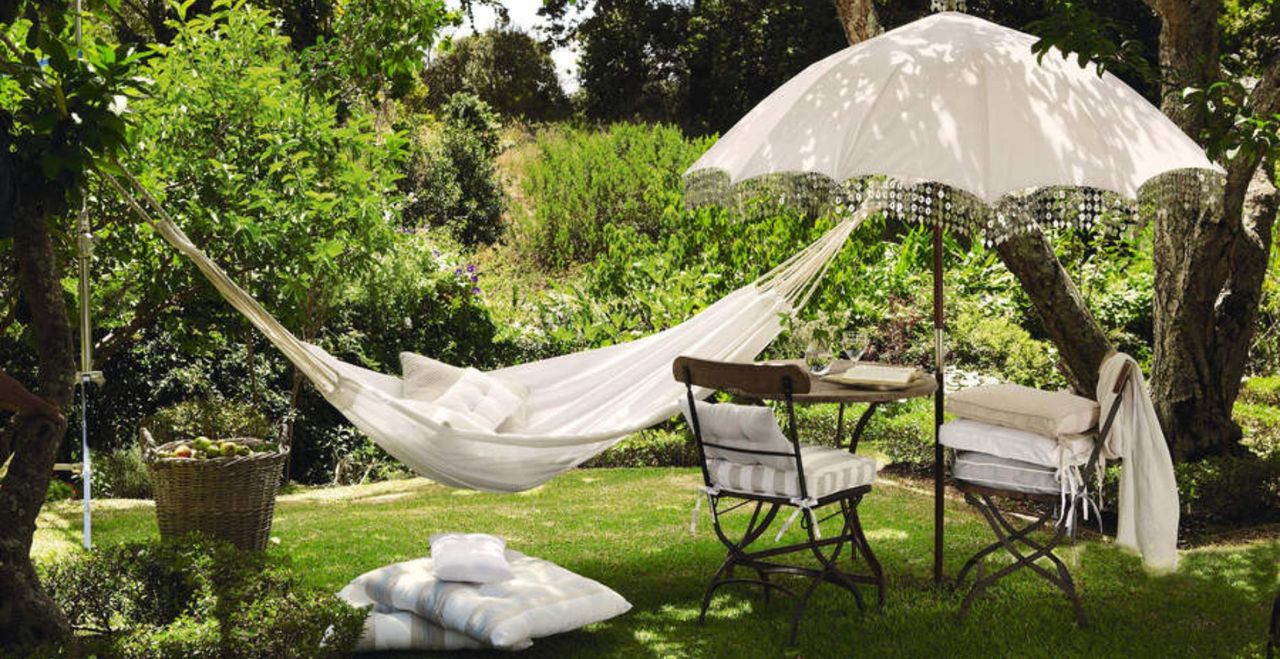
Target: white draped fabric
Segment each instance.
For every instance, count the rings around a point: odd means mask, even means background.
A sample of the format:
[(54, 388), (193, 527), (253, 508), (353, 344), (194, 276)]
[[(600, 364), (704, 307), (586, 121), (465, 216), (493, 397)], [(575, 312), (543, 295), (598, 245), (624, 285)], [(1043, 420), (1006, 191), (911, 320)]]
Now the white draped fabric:
[(849, 235), (871, 212), (868, 208), (855, 213), (762, 278), (731, 293), (682, 324), (635, 341), (502, 369), (493, 373), (522, 385), (529, 392), (525, 404), (526, 422), (518, 429), (502, 433), (442, 426), (431, 402), (402, 397), (401, 379), (346, 363), (295, 337), (192, 242), (136, 181), (131, 181), (142, 202), (110, 175), (105, 175), (141, 216), (148, 219), (161, 235), (198, 267), (224, 298), (258, 328), (341, 413), (382, 448), (422, 475), (450, 485), (489, 491), (512, 492), (532, 488), (600, 453), (623, 437), (675, 415), (683, 387), (672, 377), (671, 364), (680, 355), (727, 361), (753, 360), (781, 331), (780, 315), (803, 306)]
[(1110, 409), (1115, 397), (1114, 386), (1126, 362), (1131, 364), (1133, 374), (1121, 392), (1122, 402), (1104, 447), (1105, 457), (1123, 460), (1119, 492), (1117, 543), (1130, 550), (1140, 553), (1146, 566), (1156, 572), (1171, 572), (1178, 566), (1177, 533), (1180, 513), (1177, 487), (1170, 454), (1140, 368), (1129, 355), (1115, 354), (1108, 358), (1101, 368), (1097, 396), (1102, 410)]

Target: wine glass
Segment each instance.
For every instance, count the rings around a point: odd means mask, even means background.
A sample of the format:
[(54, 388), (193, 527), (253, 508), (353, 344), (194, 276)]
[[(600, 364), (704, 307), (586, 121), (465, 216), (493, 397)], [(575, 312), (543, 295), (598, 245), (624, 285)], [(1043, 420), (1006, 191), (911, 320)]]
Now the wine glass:
[(859, 362), (866, 353), (870, 345), (870, 339), (867, 333), (863, 331), (847, 331), (842, 334), (842, 344), (844, 353), (851, 362)]
[(832, 352), (829, 346), (824, 341), (814, 340), (809, 342), (805, 350), (804, 358), (806, 365), (812, 374), (821, 376), (826, 374), (830, 369), (832, 361)]

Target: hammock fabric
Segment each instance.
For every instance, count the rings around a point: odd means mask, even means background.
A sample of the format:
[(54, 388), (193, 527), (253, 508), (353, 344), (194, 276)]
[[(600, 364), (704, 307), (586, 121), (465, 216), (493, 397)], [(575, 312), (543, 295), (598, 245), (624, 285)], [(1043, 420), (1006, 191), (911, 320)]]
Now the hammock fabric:
[(727, 361), (751, 360), (781, 332), (779, 315), (802, 307), (813, 293), (827, 266), (869, 211), (860, 211), (843, 220), (822, 237), (755, 282), (736, 290), (680, 325), (634, 341), (502, 369), (492, 373), (527, 389), (524, 426), (507, 432), (489, 432), (445, 426), (433, 419), (431, 402), (401, 397), (401, 379), (342, 362), (317, 346), (303, 342), (287, 330), (187, 237), (162, 207), (127, 171), (124, 176), (138, 194), (132, 194), (110, 174), (103, 174), (133, 208), (208, 278), (222, 296), (260, 330), (343, 415), (387, 452), (423, 476), (454, 486), (488, 491), (515, 492), (533, 488), (600, 453), (625, 436), (675, 415), (682, 388), (671, 376), (670, 365), (680, 355)]

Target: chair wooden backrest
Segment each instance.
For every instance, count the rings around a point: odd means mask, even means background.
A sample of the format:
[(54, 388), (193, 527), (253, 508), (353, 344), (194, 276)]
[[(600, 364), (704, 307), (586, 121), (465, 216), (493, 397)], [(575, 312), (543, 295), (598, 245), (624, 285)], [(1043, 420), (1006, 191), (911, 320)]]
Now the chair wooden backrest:
[[(714, 486), (707, 464), (705, 447), (711, 446), (719, 450), (751, 455), (790, 456), (795, 458), (799, 488), (802, 500), (808, 498), (794, 409), (793, 395), (807, 393), (812, 388), (808, 373), (802, 368), (793, 364), (762, 364), (723, 362), (680, 356), (673, 362), (673, 377), (685, 385), (691, 425), (698, 451), (705, 484), (709, 488)], [(709, 443), (704, 441), (697, 411), (697, 400), (693, 390), (694, 386), (752, 397), (781, 398), (785, 401), (788, 417), (788, 437), (792, 446), (792, 453), (785, 453)]]

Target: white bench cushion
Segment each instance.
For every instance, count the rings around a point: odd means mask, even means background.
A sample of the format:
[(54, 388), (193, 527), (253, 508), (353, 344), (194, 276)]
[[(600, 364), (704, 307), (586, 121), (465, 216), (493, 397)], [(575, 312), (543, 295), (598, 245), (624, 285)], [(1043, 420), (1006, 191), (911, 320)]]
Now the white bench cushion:
[[(725, 403), (713, 404), (696, 400), (698, 426), (703, 442), (753, 450), (770, 451), (789, 454), (781, 456), (751, 454), (709, 446), (703, 447), (707, 460), (718, 460), (747, 465), (761, 465), (776, 469), (795, 468), (794, 446), (782, 432), (772, 408), (765, 406), (750, 406)], [(681, 396), (680, 405), (691, 430), (694, 424), (688, 408), (688, 396)]]
[(1057, 437), (1087, 433), (1096, 427), (1099, 416), (1099, 408), (1096, 402), (1067, 392), (1050, 392), (1013, 384), (996, 384), (969, 388), (951, 394), (946, 398), (947, 410), (958, 417), (1026, 431), (1034, 434)]
[[(822, 446), (802, 445), (801, 452), (809, 497), (818, 499), (837, 492), (874, 483), (877, 463), (871, 458), (849, 454), (846, 450)], [(792, 460), (787, 469), (777, 469), (764, 465), (752, 465), (726, 460), (708, 459), (707, 466), (712, 483), (728, 491), (792, 498), (800, 496), (798, 473)]]
[(953, 469), (953, 477), (958, 480), (996, 489), (1019, 492), (1043, 494), (1059, 494), (1063, 489), (1056, 477), (1054, 468), (972, 451), (957, 451)]
[(939, 440), (944, 446), (963, 451), (973, 451), (1034, 464), (1052, 467), (1071, 465), (1083, 465), (1088, 461), (1094, 445), (1092, 435), (1068, 435), (1057, 439), (1003, 426), (965, 419), (947, 422), (939, 430)]

